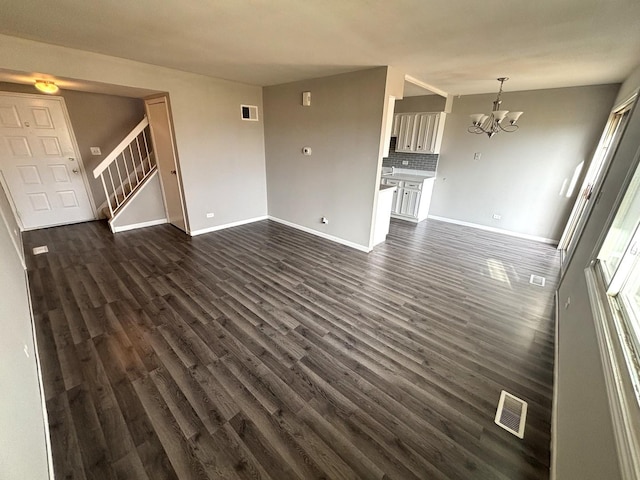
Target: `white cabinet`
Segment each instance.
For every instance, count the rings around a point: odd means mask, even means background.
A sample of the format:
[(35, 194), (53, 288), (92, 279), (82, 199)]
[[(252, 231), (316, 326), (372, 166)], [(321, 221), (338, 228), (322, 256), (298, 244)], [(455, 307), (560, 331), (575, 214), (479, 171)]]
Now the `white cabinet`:
[(396, 214), (399, 213), (402, 194), (401, 192), (404, 181), (393, 179), (382, 179), (382, 184), (387, 185), (395, 186), (397, 187), (393, 193), (392, 205), (391, 209), (392, 213)]
[(411, 180), (405, 180), (397, 178), (383, 178), (382, 183), (386, 185), (393, 185), (397, 187), (393, 195), (391, 212), (393, 217), (415, 222), (421, 221), (427, 218), (432, 191), (435, 177), (429, 177), (419, 181)]
[(414, 147), (415, 136), (414, 134), (416, 122), (416, 114), (399, 114), (396, 116), (398, 129), (396, 145), (396, 152), (414, 152)]
[(440, 146), (444, 129), (444, 124), (445, 114), (441, 112), (423, 112), (419, 113), (400, 113), (395, 115), (392, 131), (392, 135), (396, 135), (396, 152), (411, 153), (439, 153)]
[(421, 113), (416, 116), (415, 139), (415, 152), (420, 153), (435, 153), (435, 142), (439, 117), (439, 113)]
[(418, 217), (418, 209), (420, 202), (421, 190), (414, 190), (406, 188), (403, 188), (403, 193), (399, 211), (398, 214), (416, 218)]

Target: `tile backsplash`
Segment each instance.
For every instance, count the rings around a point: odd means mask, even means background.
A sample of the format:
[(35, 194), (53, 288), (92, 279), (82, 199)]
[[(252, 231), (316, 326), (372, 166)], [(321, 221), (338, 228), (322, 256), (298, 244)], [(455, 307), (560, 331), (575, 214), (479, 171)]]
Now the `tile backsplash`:
[[(417, 170), (436, 171), (439, 155), (437, 154), (420, 154), (396, 152), (395, 149), (396, 141), (396, 137), (391, 137), (390, 150), (388, 157), (383, 158), (383, 166)], [(410, 162), (406, 165), (401, 162), (407, 161)]]

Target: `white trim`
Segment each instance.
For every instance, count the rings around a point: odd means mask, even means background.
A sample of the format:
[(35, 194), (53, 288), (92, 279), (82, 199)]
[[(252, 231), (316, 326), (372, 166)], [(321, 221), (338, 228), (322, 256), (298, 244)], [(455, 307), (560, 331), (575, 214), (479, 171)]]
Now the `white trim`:
[(428, 90), (436, 94), (446, 98), (448, 97), (448, 93), (438, 88), (424, 82), (413, 77), (409, 75), (405, 75), (404, 79), (408, 82)]
[(550, 480), (556, 480), (557, 478), (556, 472), (557, 466), (557, 448), (558, 442), (557, 438), (558, 426), (558, 413), (559, 369), (559, 325), (558, 321), (559, 317), (559, 298), (557, 290), (554, 295), (555, 303), (555, 324), (554, 361), (554, 369), (553, 392), (551, 427), (551, 438), (550, 447), (551, 453), (550, 476)]
[(373, 248), (366, 247), (362, 245), (337, 237), (303, 226), (290, 222), (272, 216), (268, 216), (269, 219), (282, 224), (305, 232), (352, 248), (367, 253), (371, 252)]
[[(158, 157), (158, 150), (156, 146), (153, 124), (148, 108), (152, 105), (164, 104), (167, 123), (169, 129), (173, 161), (177, 183), (182, 216), (182, 221), (184, 228), (177, 225), (170, 220), (169, 222), (177, 228), (189, 234), (190, 230), (190, 223), (187, 212), (186, 205), (186, 199), (183, 185), (181, 169), (175, 136), (175, 131), (168, 92), (157, 96), (149, 97), (144, 99), (146, 116), (149, 121), (149, 126), (153, 152), (156, 158), (156, 166), (160, 171), (161, 163)], [(159, 177), (164, 206), (167, 218), (170, 218), (163, 179), (163, 173), (161, 172)], [(171, 175), (171, 173), (165, 171), (164, 176)]]
[(33, 307), (31, 299), (31, 291), (27, 271), (25, 267), (24, 272), (24, 279), (26, 287), (29, 307), (29, 314), (30, 318), (32, 339), (34, 348), (34, 354), (36, 362), (36, 368), (38, 379), (38, 386), (41, 400), (43, 416), (43, 421), (45, 440), (45, 447), (47, 455), (48, 464), (49, 480), (54, 480), (55, 476), (52, 453), (51, 436), (50, 431), (48, 414), (44, 389), (44, 384), (42, 372), (42, 365), (39, 353), (38, 343), (35, 328), (35, 323), (33, 315)]
[(502, 234), (511, 236), (535, 241), (553, 245), (557, 245), (559, 240), (515, 232), (508, 230), (463, 221), (432, 215), (428, 215), (428, 218), (431, 219), (455, 224)]
[(604, 285), (599, 286), (599, 281), (593, 268), (589, 267), (585, 271), (586, 280), (603, 370), (619, 464), (623, 480), (640, 479), (640, 439), (638, 433), (634, 430), (633, 409), (638, 410), (638, 406), (635, 396), (627, 394), (624, 382), (629, 378), (628, 370), (625, 365), (621, 365), (616, 351), (621, 347), (618, 343), (621, 339), (617, 330), (615, 317), (610, 321), (611, 314), (606, 312), (612, 307), (606, 304), (604, 298)]
[(10, 235), (12, 242), (23, 267), (26, 271), (26, 263), (22, 238), (22, 233), (24, 230), (21, 220), (17, 214), (17, 210), (15, 208), (14, 202), (5, 180), (4, 173), (0, 169), (0, 186), (4, 192), (17, 225), (19, 229), (17, 240), (5, 215), (0, 209), (0, 213)]
[(417, 224), (424, 220), (419, 220), (418, 218), (401, 215), (391, 213), (391, 217), (395, 219), (396, 219), (413, 223)]
[(626, 99), (622, 100), (618, 103), (612, 108), (611, 113), (619, 113), (630, 106), (634, 102), (638, 96), (640, 89), (637, 89), (629, 95)]
[(252, 218), (215, 226), (188, 232), (190, 236), (195, 236), (199, 235), (213, 232), (247, 224), (268, 219), (268, 215), (261, 216)]
[(123, 232), (126, 231), (153, 226), (169, 223), (165, 217), (164, 219), (160, 219), (154, 220), (133, 224), (123, 226), (119, 227), (113, 227), (112, 229), (113, 233)]

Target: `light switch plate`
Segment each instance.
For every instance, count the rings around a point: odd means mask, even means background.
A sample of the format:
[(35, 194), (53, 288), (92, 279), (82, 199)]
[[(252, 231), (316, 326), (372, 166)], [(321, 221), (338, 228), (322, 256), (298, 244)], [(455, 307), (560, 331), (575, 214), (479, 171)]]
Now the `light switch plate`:
[(101, 151), (100, 147), (90, 147), (91, 154), (96, 156), (101, 155)]

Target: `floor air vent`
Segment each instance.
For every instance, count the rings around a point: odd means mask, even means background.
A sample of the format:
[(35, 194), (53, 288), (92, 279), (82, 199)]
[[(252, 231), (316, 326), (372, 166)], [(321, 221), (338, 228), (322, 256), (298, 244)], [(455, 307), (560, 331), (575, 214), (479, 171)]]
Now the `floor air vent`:
[(45, 244), (45, 246), (34, 247), (33, 250), (33, 254), (36, 255), (42, 254), (44, 253), (48, 253), (48, 248)]
[(546, 281), (545, 277), (544, 277), (537, 275), (533, 275), (533, 273), (530, 277), (530, 283), (534, 285), (542, 287), (544, 286)]
[(511, 433), (522, 439), (524, 436), (527, 408), (528, 403), (503, 390), (501, 394), (495, 418), (495, 423)]

